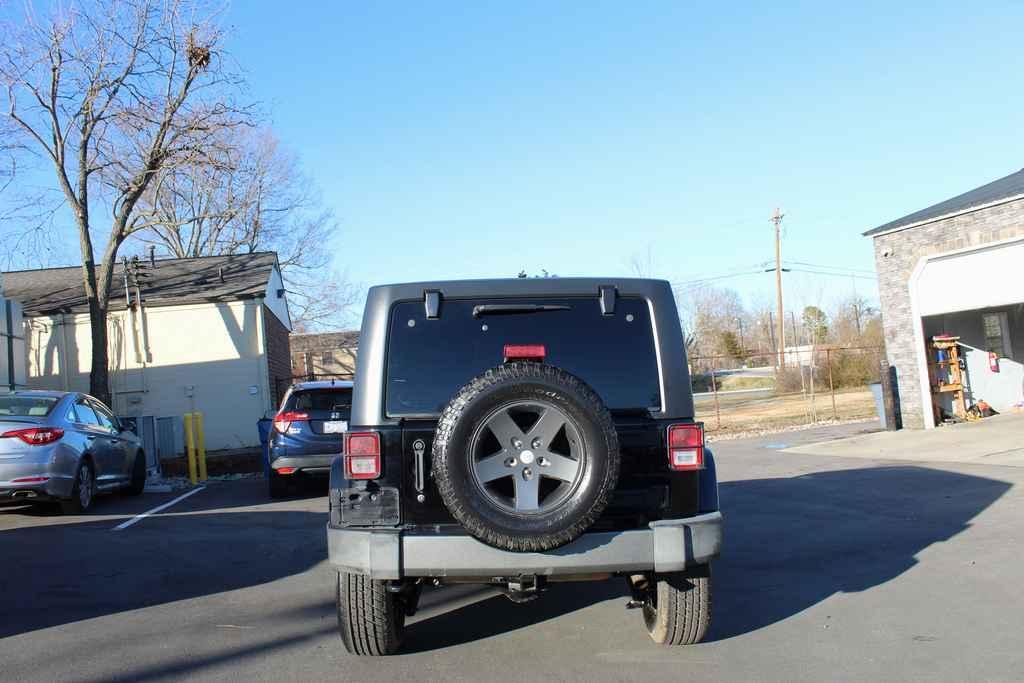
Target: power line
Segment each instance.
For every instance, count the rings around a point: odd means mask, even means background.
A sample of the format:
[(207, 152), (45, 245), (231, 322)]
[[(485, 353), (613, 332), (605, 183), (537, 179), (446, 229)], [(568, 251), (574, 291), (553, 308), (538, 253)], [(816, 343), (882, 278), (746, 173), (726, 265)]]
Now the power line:
[(677, 280), (670, 282), (674, 286), (679, 286), (695, 284), (699, 284), (710, 281), (725, 279), (733, 277), (743, 276), (760, 272), (764, 265), (763, 263), (737, 267), (723, 272), (696, 277), (685, 280)]
[(878, 280), (877, 276), (871, 275), (864, 275), (854, 272), (829, 272), (825, 270), (812, 270), (808, 268), (789, 268), (794, 272), (806, 272), (815, 275), (830, 275), (834, 278), (855, 278), (859, 280)]
[[(714, 282), (764, 273), (765, 272), (774, 272), (775, 268), (764, 269), (763, 264), (755, 270), (748, 270), (737, 272), (731, 272), (690, 280), (671, 281), (671, 286), (686, 291), (694, 290)], [(878, 280), (875, 275), (864, 274), (860, 271), (832, 272), (809, 268), (782, 267), (782, 273), (790, 272), (816, 275), (859, 279), (873, 281)], [(783, 262), (787, 263), (799, 263), (797, 262)]]
[(740, 272), (730, 273), (698, 279), (683, 281), (674, 281), (670, 283), (676, 287), (693, 288), (698, 287), (710, 282), (762, 273), (762, 269), (757, 269), (744, 272)]
[(869, 274), (874, 274), (875, 271), (871, 269), (865, 269), (827, 265), (798, 261), (785, 261), (785, 263), (796, 265), (808, 266), (813, 268), (842, 271), (847, 272), (853, 272)]

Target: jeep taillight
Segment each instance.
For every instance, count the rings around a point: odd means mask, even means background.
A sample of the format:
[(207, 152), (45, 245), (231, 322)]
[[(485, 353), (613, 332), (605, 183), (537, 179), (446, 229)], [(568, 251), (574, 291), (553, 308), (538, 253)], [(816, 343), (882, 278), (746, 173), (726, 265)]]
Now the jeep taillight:
[(344, 440), (344, 451), (343, 455), (346, 479), (377, 479), (381, 474), (381, 459), (380, 436), (378, 432), (346, 432)]
[(280, 433), (285, 434), (293, 422), (308, 421), (309, 417), (307, 413), (289, 411), (279, 413), (274, 417), (273, 424), (275, 429)]
[(669, 467), (673, 470), (681, 471), (701, 469), (704, 467), (704, 436), (702, 424), (687, 423), (669, 426), (667, 438)]

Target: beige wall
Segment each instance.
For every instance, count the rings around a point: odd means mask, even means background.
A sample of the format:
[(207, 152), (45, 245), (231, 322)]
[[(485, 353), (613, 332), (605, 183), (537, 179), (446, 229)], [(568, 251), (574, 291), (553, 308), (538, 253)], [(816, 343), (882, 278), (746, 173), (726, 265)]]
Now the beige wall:
[[(203, 412), (208, 450), (258, 446), (257, 420), (271, 409), (262, 329), (261, 300), (240, 302), (145, 308), (141, 317), (122, 310), (109, 315), (111, 382), (115, 411), (120, 415), (179, 416), (194, 409)], [(91, 339), (87, 314), (26, 318), (29, 385), (38, 388), (88, 391)]]

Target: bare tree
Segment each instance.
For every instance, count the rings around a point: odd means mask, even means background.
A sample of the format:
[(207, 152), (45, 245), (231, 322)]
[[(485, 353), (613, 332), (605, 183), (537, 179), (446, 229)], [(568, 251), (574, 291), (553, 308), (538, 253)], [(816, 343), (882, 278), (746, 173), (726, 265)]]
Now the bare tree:
[(294, 155), (285, 150), (268, 130), (235, 131), (209, 145), (210, 154), (198, 163), (179, 165), (162, 170), (141, 199), (138, 212), (138, 240), (161, 247), (178, 258), (272, 250), (278, 253), (296, 327), (305, 330), (340, 324), (360, 292), (332, 267), (328, 245), (338, 232), (337, 220), (323, 206), (313, 183), (303, 174)]
[(655, 257), (654, 246), (649, 243), (643, 252), (634, 252), (630, 257), (628, 263), (629, 270), (631, 275), (640, 278), (653, 278), (658, 270)]
[(742, 355), (739, 349), (738, 331), (746, 315), (741, 298), (734, 290), (705, 285), (698, 287), (693, 287), (675, 292), (682, 325), (687, 334), (693, 336), (694, 341), (688, 351), (691, 355), (691, 362), (695, 358), (713, 356)]
[[(81, 0), (42, 19), (28, 6), (22, 24), (7, 26), (8, 39), (0, 47), (0, 75), (4, 112), (26, 143), (52, 165), (57, 186), (77, 226), (82, 263), (82, 277), (90, 315), (92, 346), (90, 390), (99, 399), (110, 402), (106, 314), (117, 251), (133, 231), (144, 228), (137, 220), (137, 205), (161, 170), (205, 159), (208, 141), (248, 120), (248, 108), (234, 101), (240, 82), (226, 67), (221, 51), (221, 30), (213, 23), (214, 15), (200, 0)], [(104, 244), (98, 263), (93, 241)], [(110, 227), (98, 230), (94, 214)]]
[(17, 166), (17, 154), (19, 147), (16, 142), (17, 136), (11, 128), (9, 120), (0, 121), (0, 193), (4, 192), (13, 180)]

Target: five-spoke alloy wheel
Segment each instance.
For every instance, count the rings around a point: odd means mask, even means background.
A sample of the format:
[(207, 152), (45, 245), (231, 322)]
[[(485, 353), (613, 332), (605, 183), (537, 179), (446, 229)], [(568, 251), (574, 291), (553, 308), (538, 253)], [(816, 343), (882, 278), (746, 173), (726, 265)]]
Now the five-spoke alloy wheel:
[(433, 445), (432, 474), (445, 505), (460, 524), (476, 538), (498, 548), (515, 551), (544, 551), (567, 544), (584, 532), (606, 508), (617, 482), (620, 456), (616, 432), (610, 414), (596, 393), (580, 379), (558, 367), (536, 362), (510, 362), (487, 371), (463, 387), (442, 411)]

